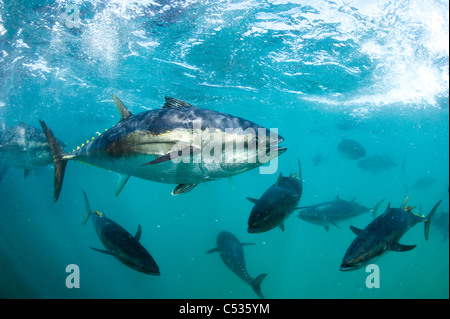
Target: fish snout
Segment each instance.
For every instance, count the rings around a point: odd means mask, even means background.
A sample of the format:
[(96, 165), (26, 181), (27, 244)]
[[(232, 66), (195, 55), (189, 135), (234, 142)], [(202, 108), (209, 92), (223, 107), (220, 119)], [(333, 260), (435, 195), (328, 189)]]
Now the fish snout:
[(340, 271), (350, 271), (359, 269), (363, 267), (364, 265), (364, 263), (360, 262), (354, 263), (356, 262), (348, 261), (346, 262), (342, 262), (341, 266), (340, 267)]
[(260, 233), (264, 231), (260, 228), (250, 225), (249, 225), (247, 230), (249, 234), (250, 233)]
[(353, 267), (355, 266), (345, 264), (341, 264), (340, 269), (340, 271), (348, 271), (355, 270), (358, 268)]

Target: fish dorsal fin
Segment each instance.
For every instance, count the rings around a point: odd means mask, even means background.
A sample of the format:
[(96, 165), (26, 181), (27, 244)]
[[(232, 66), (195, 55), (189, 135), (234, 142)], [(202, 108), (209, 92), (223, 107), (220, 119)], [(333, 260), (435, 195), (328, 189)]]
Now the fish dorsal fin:
[(256, 204), (258, 201), (258, 199), (247, 197), (247, 201), (248, 200), (253, 203)]
[(276, 183), (275, 185), (277, 185), (281, 182), (282, 182), (284, 178), (283, 179), (282, 173), (280, 173)]
[(135, 236), (134, 236), (137, 241), (139, 241), (141, 236), (142, 230), (141, 231), (141, 227), (142, 226), (138, 225), (138, 228), (136, 233)]
[(117, 108), (121, 116), (121, 120), (120, 121), (124, 120), (131, 116), (132, 114), (125, 105), (121, 102), (117, 96), (113, 95), (112, 96), (115, 102)]
[(161, 108), (172, 108), (189, 107), (193, 107), (193, 106), (185, 102), (175, 98), (169, 97), (165, 97), (165, 103), (163, 107)]

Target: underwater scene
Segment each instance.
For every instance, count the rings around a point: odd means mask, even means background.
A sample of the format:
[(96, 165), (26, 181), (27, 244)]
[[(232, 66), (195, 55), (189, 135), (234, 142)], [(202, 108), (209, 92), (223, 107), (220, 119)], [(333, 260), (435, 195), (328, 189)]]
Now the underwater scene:
[(0, 299), (323, 299), (449, 299), (449, 3), (441, 0), (346, 0), (110, 0), (0, 0)]

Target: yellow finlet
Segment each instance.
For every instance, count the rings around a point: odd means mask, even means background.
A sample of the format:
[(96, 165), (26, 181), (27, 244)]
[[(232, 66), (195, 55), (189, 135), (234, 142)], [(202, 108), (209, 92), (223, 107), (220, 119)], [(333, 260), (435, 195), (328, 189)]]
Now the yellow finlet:
[(406, 204), (410, 197), (410, 195), (408, 195), (405, 200), (401, 206), (401, 209), (405, 209)]
[(98, 215), (99, 217), (103, 217), (104, 214), (96, 210), (97, 211), (93, 211), (93, 213)]

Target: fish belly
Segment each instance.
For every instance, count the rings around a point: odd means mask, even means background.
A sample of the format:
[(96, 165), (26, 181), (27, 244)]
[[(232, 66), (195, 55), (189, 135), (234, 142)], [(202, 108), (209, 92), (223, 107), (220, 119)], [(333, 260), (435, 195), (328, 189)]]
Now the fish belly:
[(210, 169), (201, 163), (185, 162), (176, 163), (171, 160), (155, 164), (148, 164), (159, 156), (151, 155), (138, 155), (136, 156), (123, 157), (119, 158), (107, 157), (101, 158), (97, 157), (77, 158), (82, 161), (96, 166), (128, 176), (132, 176), (156, 182), (172, 184), (194, 184), (205, 181), (219, 179), (220, 172), (215, 175)]

